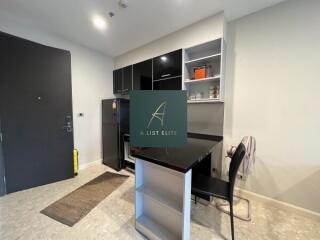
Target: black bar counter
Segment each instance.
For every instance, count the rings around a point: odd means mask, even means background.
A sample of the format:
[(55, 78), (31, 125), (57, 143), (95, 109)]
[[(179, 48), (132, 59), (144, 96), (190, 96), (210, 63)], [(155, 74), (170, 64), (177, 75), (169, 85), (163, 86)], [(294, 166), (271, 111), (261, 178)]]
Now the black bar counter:
[(223, 138), (220, 136), (209, 135), (194, 133), (188, 133), (188, 137), (186, 146), (179, 148), (156, 148), (152, 147), (148, 148), (132, 148), (131, 155), (134, 157), (160, 165), (183, 173), (187, 172), (208, 155), (211, 153), (215, 145), (222, 141)]

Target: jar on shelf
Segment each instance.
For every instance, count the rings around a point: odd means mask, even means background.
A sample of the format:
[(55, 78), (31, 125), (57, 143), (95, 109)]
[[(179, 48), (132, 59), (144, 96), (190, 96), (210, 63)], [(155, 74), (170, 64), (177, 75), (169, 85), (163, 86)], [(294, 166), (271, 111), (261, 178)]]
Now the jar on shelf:
[(197, 100), (201, 100), (203, 97), (203, 92), (200, 92), (196, 91), (195, 94), (195, 99)]
[(214, 99), (214, 86), (212, 85), (210, 85), (209, 90), (209, 99)]

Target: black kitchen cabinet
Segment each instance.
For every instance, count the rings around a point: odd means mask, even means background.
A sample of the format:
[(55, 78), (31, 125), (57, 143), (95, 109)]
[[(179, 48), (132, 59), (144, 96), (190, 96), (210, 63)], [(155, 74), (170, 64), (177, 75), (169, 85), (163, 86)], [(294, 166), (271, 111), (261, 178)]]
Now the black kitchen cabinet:
[(152, 59), (150, 59), (133, 65), (133, 90), (152, 90)]
[(123, 85), (122, 89), (123, 91), (122, 93), (124, 94), (128, 94), (132, 89), (132, 65), (128, 66), (124, 68), (123, 69)]
[(154, 80), (153, 85), (153, 89), (156, 90), (181, 90), (182, 88), (181, 83), (182, 85), (182, 80), (181, 76), (179, 77), (172, 78), (160, 80)]
[(122, 88), (123, 84), (123, 71), (122, 69), (118, 69), (113, 71), (113, 93), (116, 94), (122, 94), (123, 86)]
[(155, 80), (164, 79), (181, 76), (182, 74), (182, 49), (180, 49), (166, 54), (164, 54), (153, 59), (153, 79)]
[(133, 65), (131, 65), (114, 71), (113, 75), (114, 89), (114, 94), (128, 94), (132, 89), (137, 90), (182, 90), (182, 49), (180, 49)]
[(114, 94), (128, 94), (132, 89), (132, 65), (119, 69), (113, 71), (113, 89)]

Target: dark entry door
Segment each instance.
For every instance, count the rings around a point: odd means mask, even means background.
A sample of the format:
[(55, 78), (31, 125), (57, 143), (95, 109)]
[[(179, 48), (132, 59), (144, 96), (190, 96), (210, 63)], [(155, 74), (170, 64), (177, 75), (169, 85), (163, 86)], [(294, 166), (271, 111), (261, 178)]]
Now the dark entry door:
[(73, 162), (72, 158), (73, 142), (72, 119), (71, 66), (70, 52), (45, 46), (29, 41), (0, 33), (0, 107), (0, 114), (3, 140), (2, 144), (5, 165), (6, 189), (8, 193), (73, 177)]
[(2, 147), (2, 143), (1, 126), (1, 118), (0, 120), (0, 196), (6, 195), (4, 194), (6, 193), (5, 186), (5, 176), (3, 153)]

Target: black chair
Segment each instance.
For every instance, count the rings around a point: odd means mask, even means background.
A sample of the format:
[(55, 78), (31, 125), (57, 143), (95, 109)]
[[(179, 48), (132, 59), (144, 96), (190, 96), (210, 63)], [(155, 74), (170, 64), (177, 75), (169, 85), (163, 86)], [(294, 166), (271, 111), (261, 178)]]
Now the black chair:
[[(216, 197), (228, 201), (230, 206), (230, 212), (231, 228), (232, 240), (234, 240), (234, 232), (233, 209), (233, 196), (236, 177), (238, 170), (246, 151), (244, 144), (240, 143), (237, 148), (231, 160), (229, 168), (229, 182), (220, 179), (200, 174), (193, 176), (192, 181), (192, 194), (196, 195), (199, 194), (203, 196)], [(196, 204), (196, 198), (195, 201)]]

